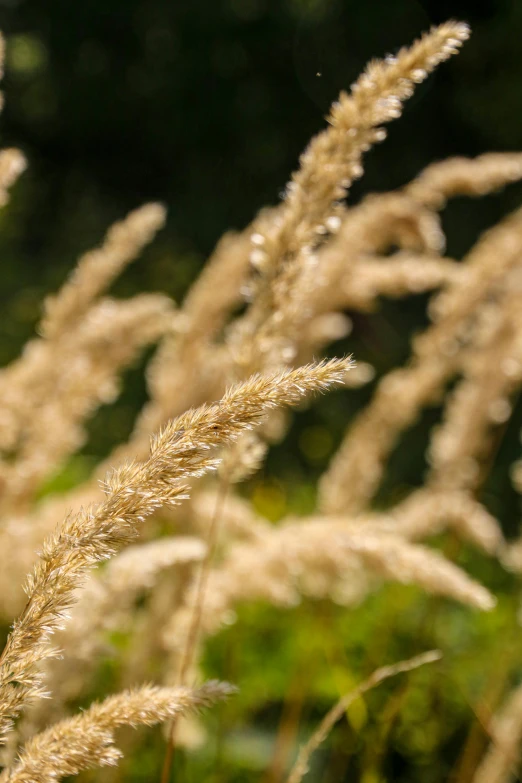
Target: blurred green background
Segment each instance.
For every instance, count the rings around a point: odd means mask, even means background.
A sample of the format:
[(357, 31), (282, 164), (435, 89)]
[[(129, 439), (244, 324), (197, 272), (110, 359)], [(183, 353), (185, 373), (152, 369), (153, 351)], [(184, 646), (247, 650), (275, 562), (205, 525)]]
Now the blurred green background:
[[(389, 127), (389, 139), (366, 156), (365, 175), (349, 196), (353, 204), (365, 193), (399, 187), (430, 162), (451, 155), (522, 149), (522, 0), (237, 0), (1, 0), (0, 25), (8, 38), (2, 144), (20, 146), (31, 164), (0, 217), (1, 287), (0, 362), (10, 362), (33, 332), (43, 296), (59, 287), (79, 254), (98, 243), (109, 224), (146, 200), (163, 200), (170, 210), (167, 228), (114, 288), (122, 297), (142, 290), (163, 290), (180, 300), (224, 230), (244, 227), (260, 207), (276, 202), (308, 139), (321, 128), (331, 101), (358, 76), (367, 61), (410, 42), (423, 30), (452, 16), (472, 24), (473, 36), (460, 55), (440, 68), (407, 104), (403, 117)], [(316, 603), (283, 614), (261, 607), (240, 610), (240, 623), (214, 640), (207, 653), (207, 672), (241, 682), (241, 696), (220, 712), (218, 739), (196, 759), (178, 759), (177, 779), (253, 780), (278, 783), (274, 752), (278, 723), (307, 731), (342, 691), (376, 666), (435, 644), (453, 652), (434, 679), (422, 671), (358, 703), (320, 756), (314, 780), (415, 781), (468, 780), (458, 763), (465, 740), (474, 730), (472, 749), (477, 756), (487, 739), (476, 704), (494, 702), (522, 673), (522, 656), (516, 623), (517, 589), (514, 581), (485, 559), (460, 548), (459, 561), (500, 594), (500, 608), (487, 618), (423, 597), (418, 591), (395, 587), (380, 593), (355, 613)], [(246, 488), (259, 510), (275, 521), (289, 511), (306, 512), (313, 507), (315, 478), (322, 472), (347, 423), (370, 396), (372, 386), (356, 392), (333, 395), (296, 419), (285, 445), (275, 449), (264, 471)], [(375, 366), (378, 377), (407, 359), (411, 334), (426, 325), (425, 296), (383, 304), (378, 313), (354, 316), (354, 333), (338, 347)], [(128, 433), (145, 396), (142, 362), (127, 373), (122, 398), (93, 419), (89, 443), (52, 487), (71, 485)], [(461, 257), (482, 231), (522, 202), (522, 185), (513, 185), (501, 194), (474, 201), (456, 200), (444, 214), (450, 256)], [(427, 434), (441, 412), (432, 408), (404, 438), (393, 456), (377, 502), (384, 507), (422, 482)], [(513, 536), (518, 529), (519, 503), (508, 481), (508, 465), (518, 456), (522, 409), (518, 405), (481, 498)], [(126, 780), (145, 780), (156, 767), (162, 740), (147, 746), (140, 761), (124, 768)]]

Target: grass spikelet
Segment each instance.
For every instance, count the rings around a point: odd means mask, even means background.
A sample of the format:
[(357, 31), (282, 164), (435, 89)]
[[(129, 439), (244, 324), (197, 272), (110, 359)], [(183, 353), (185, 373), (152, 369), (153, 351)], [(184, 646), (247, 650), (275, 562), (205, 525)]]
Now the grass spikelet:
[(1, 783), (50, 783), (92, 767), (117, 764), (121, 754), (114, 744), (114, 733), (121, 726), (151, 726), (192, 710), (200, 710), (228, 697), (235, 689), (225, 683), (209, 682), (197, 689), (146, 686), (114, 695), (71, 718), (62, 721), (29, 740), (14, 765), (0, 777)]
[(45, 303), (45, 313), (40, 325), (40, 333), (47, 339), (55, 339), (79, 320), (97, 296), (101, 294), (121, 272), (125, 266), (139, 254), (145, 245), (149, 243), (165, 222), (166, 212), (162, 204), (150, 203), (132, 212), (122, 221), (113, 225), (109, 230), (101, 247), (82, 256), (69, 280), (56, 295), (47, 299)]
[(228, 391), (219, 403), (191, 411), (168, 425), (153, 439), (149, 458), (143, 463), (129, 464), (115, 471), (106, 481), (106, 498), (101, 504), (70, 515), (44, 546), (42, 555), (27, 583), (28, 600), (24, 611), (14, 625), (0, 660), (0, 728), (2, 734), (10, 727), (10, 719), (17, 715), (25, 704), (44, 692), (37, 669), (40, 662), (51, 654), (48, 644), (49, 636), (59, 628), (73, 600), (75, 588), (80, 585), (87, 570), (100, 561), (110, 558), (126, 543), (134, 538), (139, 524), (161, 506), (178, 502), (188, 494), (187, 479), (217, 467), (215, 448), (231, 443), (243, 432), (260, 423), (266, 413), (279, 405), (293, 405), (308, 394), (325, 390), (333, 384), (340, 383), (351, 364), (350, 360), (331, 360), (266, 377), (254, 377)]

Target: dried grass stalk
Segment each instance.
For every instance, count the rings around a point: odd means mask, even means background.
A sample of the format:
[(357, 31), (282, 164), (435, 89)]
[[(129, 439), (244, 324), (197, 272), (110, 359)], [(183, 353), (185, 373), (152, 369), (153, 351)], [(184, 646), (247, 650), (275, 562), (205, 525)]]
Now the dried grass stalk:
[(374, 143), (383, 139), (385, 134), (378, 126), (401, 116), (401, 103), (412, 95), (415, 84), (422, 82), (437, 65), (454, 54), (469, 35), (469, 29), (464, 23), (449, 22), (432, 30), (409, 48), (401, 49), (395, 57), (372, 61), (352, 87), (351, 94), (342, 93), (332, 108), (327, 120), (330, 127), (314, 138), (301, 157), (299, 170), (294, 174), (288, 187), (284, 206), (272, 233), (268, 234), (262, 244), (263, 262), (258, 264), (265, 270), (303, 247), (313, 243), (317, 235), (329, 229), (325, 222), (331, 215), (333, 205), (344, 197), (351, 182), (363, 173), (359, 161), (365, 151)]
[[(40, 344), (46, 354), (47, 370), (33, 389), (17, 397), (11, 411), (13, 415), (13, 428), (22, 427), (16, 434), (20, 444), (9, 460), (0, 466), (0, 483), (4, 486), (1, 502), (4, 513), (28, 504), (40, 487), (43, 480), (57, 470), (68, 456), (78, 450), (85, 440), (84, 422), (102, 405), (114, 402), (119, 392), (119, 375), (147, 345), (154, 343), (166, 332), (173, 313), (171, 300), (166, 296), (154, 294), (143, 294), (124, 302), (106, 298), (95, 304), (70, 336), (66, 335), (60, 341), (59, 359), (55, 361), (45, 341)], [(8, 413), (4, 409), (4, 421)]]
[(343, 92), (333, 106), (327, 119), (329, 127), (312, 140), (300, 159), (300, 167), (287, 186), (284, 202), (265, 230), (254, 233), (251, 261), (257, 272), (251, 283), (254, 300), (246, 316), (235, 326), (230, 342), (235, 360), (244, 372), (261, 366), (274, 367), (290, 363), (295, 356), (285, 344), (277, 345), (284, 327), (292, 323), (287, 302), (300, 275), (313, 272), (316, 265), (313, 252), (325, 235), (338, 229), (342, 210), (339, 205), (354, 179), (362, 175), (361, 157), (373, 144), (385, 139), (385, 131), (379, 126), (400, 116), (403, 102), (412, 95), (416, 83), (421, 83), (436, 66), (456, 52), (469, 35), (468, 25), (451, 21), (432, 30), (409, 48), (401, 49), (397, 56), (371, 62), (366, 70), (354, 84), (350, 95)]
[(153, 440), (147, 462), (129, 464), (115, 471), (106, 481), (106, 499), (96, 507), (80, 511), (70, 516), (44, 546), (40, 561), (27, 581), (28, 602), (22, 615), (15, 623), (0, 660), (0, 730), (3, 735), (24, 705), (44, 692), (37, 666), (51, 654), (47, 639), (61, 624), (74, 599), (74, 591), (82, 582), (87, 570), (97, 562), (107, 559), (136, 535), (137, 525), (161, 506), (181, 501), (188, 494), (186, 480), (216, 467), (215, 448), (232, 442), (243, 432), (259, 423), (268, 411), (281, 404), (295, 404), (307, 394), (326, 390), (330, 385), (341, 382), (350, 364), (350, 360), (333, 360), (266, 377), (255, 377), (230, 390), (219, 403), (190, 411), (165, 427)]
[[(322, 517), (289, 522), (254, 540), (232, 544), (222, 562), (210, 570), (201, 620), (202, 635), (206, 636), (216, 632), (231, 615), (238, 604), (253, 600), (266, 600), (275, 605), (295, 606), (303, 595), (319, 598), (329, 598), (348, 607), (358, 603), (383, 580), (416, 585), (429, 593), (450, 598), (481, 610), (492, 610), (496, 600), (489, 591), (440, 554), (426, 547), (406, 541), (399, 534), (393, 535), (393, 526), (374, 524), (347, 524), (346, 518), (329, 518)], [(175, 611), (163, 634), (166, 646), (178, 656), (189, 630), (195, 598), (193, 589), (186, 597), (185, 606)]]
[(164, 225), (166, 214), (163, 206), (156, 203), (150, 203), (132, 212), (122, 221), (113, 225), (109, 230), (101, 247), (82, 256), (69, 280), (62, 288), (58, 294), (46, 300), (44, 316), (40, 325), (40, 333), (47, 339), (56, 339), (80, 319), (98, 296), (103, 293), (129, 262), (133, 260), (152, 239), (160, 228)]
[(383, 681), (398, 674), (408, 672), (426, 664), (435, 662), (441, 659), (442, 655), (439, 651), (433, 650), (395, 664), (377, 669), (370, 677), (352, 691), (344, 695), (337, 703), (325, 716), (314, 733), (300, 750), (295, 763), (287, 779), (287, 783), (300, 783), (308, 771), (311, 756), (326, 739), (335, 724), (343, 715), (352, 703), (368, 691), (375, 687)]
[(229, 696), (235, 690), (225, 683), (209, 682), (196, 690), (185, 688), (163, 688), (155, 686), (146, 686), (112, 696), (71, 718), (65, 719), (29, 740), (15, 763), (0, 776), (1, 783), (50, 783), (92, 767), (117, 764), (122, 755), (114, 744), (114, 733), (120, 726), (151, 726), (192, 710), (199, 710)]
[(444, 161), (435, 163), (427, 167), (406, 189), (407, 195), (425, 205), (438, 210), (442, 209), (450, 198), (457, 196), (480, 196), (488, 194), (522, 178), (522, 153), (488, 153), (472, 159), (461, 157), (450, 158)]

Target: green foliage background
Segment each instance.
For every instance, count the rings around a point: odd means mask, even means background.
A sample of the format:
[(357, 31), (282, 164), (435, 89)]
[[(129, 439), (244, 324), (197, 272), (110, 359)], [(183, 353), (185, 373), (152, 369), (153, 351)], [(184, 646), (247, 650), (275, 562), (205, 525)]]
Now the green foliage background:
[[(391, 125), (388, 140), (367, 156), (365, 176), (350, 197), (355, 202), (364, 192), (389, 190), (404, 183), (431, 161), (455, 154), (475, 155), (488, 150), (522, 150), (522, 3), (518, 0), (201, 0), (4, 0), (0, 5), (0, 26), (9, 38), (1, 142), (22, 147), (31, 163), (8, 208), (0, 213), (1, 298), (0, 361), (12, 360), (34, 329), (42, 297), (59, 286), (81, 252), (98, 243), (107, 225), (147, 199), (161, 199), (169, 208), (168, 228), (116, 286), (116, 294), (163, 289), (180, 301), (220, 235), (229, 228), (242, 228), (262, 205), (275, 202), (308, 139), (321, 128), (330, 102), (353, 81), (368, 60), (410, 42), (420, 31), (451, 16), (469, 20), (475, 33), (462, 52), (419, 89), (400, 121)], [(357, 702), (314, 762), (311, 775), (315, 780), (412, 781), (469, 780), (461, 755), (466, 740), (473, 761), (485, 744), (488, 710), (522, 676), (522, 653), (517, 622), (518, 586), (498, 566), (447, 539), (439, 543), (499, 595), (499, 609), (485, 617), (396, 585), (383, 590), (352, 612), (316, 602), (283, 612), (261, 606), (240, 608), (237, 622), (210, 643), (205, 662), (206, 673), (240, 683), (241, 695), (209, 717), (209, 743), (201, 752), (177, 756), (176, 780), (278, 781), (271, 767), (280, 720), (306, 734), (339, 695), (377, 666), (436, 645), (445, 651), (444, 661), (435, 668), (410, 675)], [(273, 451), (264, 471), (244, 488), (259, 510), (275, 521), (289, 511), (304, 513), (313, 508), (314, 486), (350, 419), (371, 396), (372, 387), (354, 393), (332, 395), (296, 418), (287, 442)], [(426, 324), (424, 296), (404, 302), (384, 303), (378, 313), (354, 316), (353, 335), (337, 347), (375, 365), (378, 377), (407, 359), (411, 335)], [(127, 435), (145, 394), (142, 364), (128, 372), (122, 398), (95, 416), (88, 445), (44, 491), (59, 491), (82, 480), (96, 460)], [(443, 217), (451, 256), (460, 257), (481, 232), (522, 201), (522, 186), (512, 186), (502, 194), (475, 201), (457, 200)], [(432, 408), (404, 438), (392, 459), (377, 502), (384, 507), (421, 483), (429, 429), (441, 412)], [(522, 409), (518, 406), (481, 499), (502, 520), (507, 536), (516, 534), (520, 508), (508, 480), (508, 465), (518, 456)], [(148, 733), (140, 753), (122, 767), (122, 780), (156, 780), (164, 746), (160, 735)], [(118, 680), (117, 655), (105, 661), (100, 687), (115, 688)], [(114, 639), (115, 650), (124, 655), (126, 639)]]

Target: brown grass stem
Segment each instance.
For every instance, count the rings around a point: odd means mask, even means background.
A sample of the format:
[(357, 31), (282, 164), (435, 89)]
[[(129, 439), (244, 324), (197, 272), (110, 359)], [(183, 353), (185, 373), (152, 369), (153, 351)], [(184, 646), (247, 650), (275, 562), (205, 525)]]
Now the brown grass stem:
[[(178, 685), (184, 684), (193, 661), (201, 626), (202, 612), (210, 568), (216, 551), (224, 508), (229, 487), (229, 482), (225, 477), (221, 482), (218, 490), (215, 507), (208, 531), (206, 556), (199, 567), (195, 592), (195, 598), (190, 626), (182, 656), (178, 677)], [(169, 727), (167, 744), (160, 783), (168, 783), (174, 755), (177, 720), (174, 716)]]
[(439, 660), (443, 656), (439, 650), (432, 650), (398, 663), (382, 667), (373, 672), (370, 677), (354, 689), (343, 696), (324, 717), (310, 738), (300, 750), (296, 761), (287, 779), (287, 783), (299, 783), (308, 771), (310, 757), (325, 740), (335, 724), (342, 716), (350, 705), (359, 697), (385, 680), (398, 674), (407, 672), (429, 663)]

